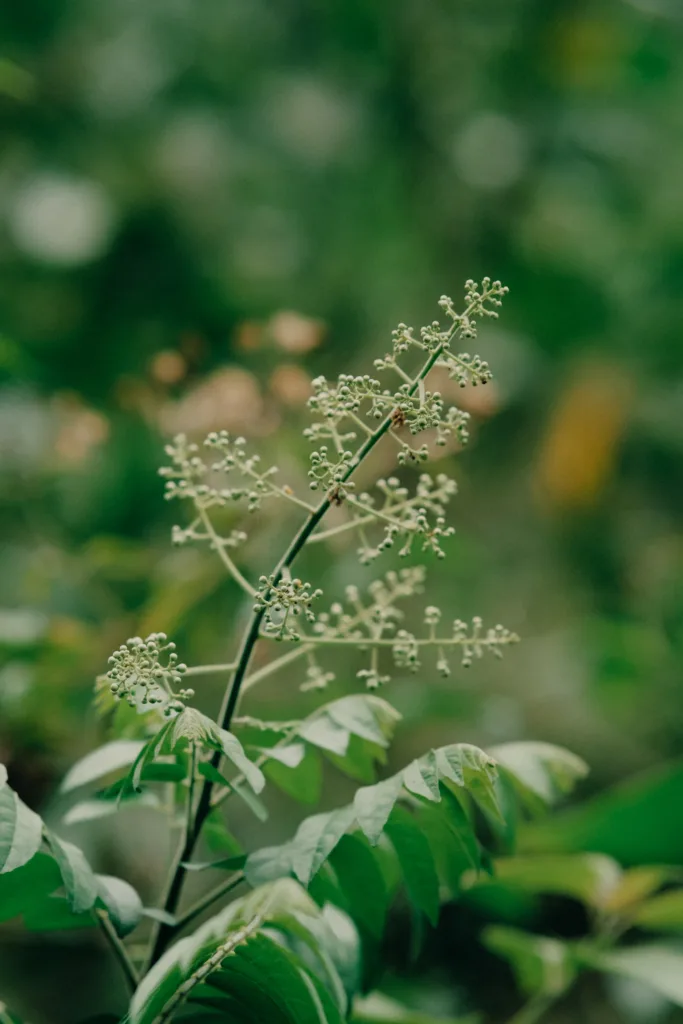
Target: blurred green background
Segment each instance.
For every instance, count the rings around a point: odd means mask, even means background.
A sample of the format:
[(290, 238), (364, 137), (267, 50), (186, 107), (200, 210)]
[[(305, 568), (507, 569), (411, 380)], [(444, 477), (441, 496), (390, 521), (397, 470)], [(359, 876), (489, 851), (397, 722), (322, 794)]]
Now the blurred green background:
[[(485, 663), (441, 681), (433, 672), (395, 681), (390, 694), (406, 718), (394, 755), (397, 765), (430, 745), (462, 739), (484, 744), (525, 737), (563, 743), (593, 766), (585, 796), (683, 754), (683, 542), (681, 537), (683, 425), (683, 6), (679, 0), (312, 0), (108, 0), (29, 0), (0, 6), (0, 552), (0, 757), (25, 800), (57, 816), (56, 785), (66, 766), (103, 737), (90, 705), (93, 679), (126, 636), (161, 628), (174, 636), (188, 664), (228, 660), (243, 612), (236, 590), (205, 551), (170, 548), (170, 528), (183, 511), (164, 504), (157, 470), (170, 434), (226, 428), (251, 438), (290, 483), (305, 486), (307, 445), (300, 436), (309, 379), (322, 372), (366, 371), (398, 321), (429, 323), (443, 291), (459, 298), (465, 278), (488, 274), (511, 286), (500, 321), (482, 330), (478, 349), (494, 368), (496, 384), (463, 396), (477, 423), (469, 450), (446, 461), (461, 485), (452, 513), (458, 530), (445, 563), (433, 564), (431, 599), (453, 615), (503, 622), (525, 638), (501, 665)], [(154, 828), (125, 819), (91, 839), (74, 828), (74, 839), (154, 896), (166, 850)], [(29, 998), (17, 978), (43, 955), (36, 938), (11, 933), (4, 938), (0, 982), (36, 1024), (74, 1020), (55, 996), (74, 945), (51, 945), (54, 980)], [(390, 562), (359, 570), (352, 545), (341, 544), (327, 568), (318, 549), (308, 568), (332, 594), (390, 568)], [(274, 511), (253, 522), (242, 565), (256, 573), (268, 568), (293, 523)], [(675, 1018), (638, 1015), (628, 997), (606, 1010), (601, 993), (586, 992), (583, 1019), (616, 1022)], [(88, 980), (77, 1015), (90, 1009), (98, 987), (114, 984), (94, 942), (78, 950)], [(253, 713), (292, 714), (299, 679), (249, 699)], [(438, 982), (417, 970), (424, 992), (453, 1009), (453, 963), (445, 956)], [(199, 703), (215, 711), (220, 680), (203, 683)], [(504, 977), (501, 1000), (492, 1013), (515, 1003)], [(293, 831), (293, 805), (281, 831)]]

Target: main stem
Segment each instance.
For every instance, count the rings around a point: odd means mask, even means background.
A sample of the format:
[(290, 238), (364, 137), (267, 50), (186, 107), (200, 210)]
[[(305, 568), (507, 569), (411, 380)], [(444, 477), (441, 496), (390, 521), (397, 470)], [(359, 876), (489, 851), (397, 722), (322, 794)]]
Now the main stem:
[[(192, 825), (188, 830), (174, 861), (163, 908), (170, 916), (176, 913), (186, 875), (186, 864), (190, 859), (204, 823), (211, 810), (212, 781), (205, 778)], [(221, 728), (229, 729), (236, 709), (242, 687), (260, 631), (266, 608), (254, 609), (242, 639), (232, 680), (225, 694), (219, 717)], [(304, 522), (279, 561), (273, 573), (273, 586), (278, 584), (285, 570), (291, 567), (312, 534), (331, 506), (331, 500), (325, 496)], [(392, 424), (391, 412), (366, 439), (339, 483), (345, 483), (373, 448), (389, 430)], [(160, 923), (153, 937), (148, 969), (162, 954), (178, 926)], [(410, 396), (416, 392), (442, 353), (443, 346), (439, 345), (431, 354), (410, 387)], [(210, 762), (218, 770), (222, 754), (216, 750)]]

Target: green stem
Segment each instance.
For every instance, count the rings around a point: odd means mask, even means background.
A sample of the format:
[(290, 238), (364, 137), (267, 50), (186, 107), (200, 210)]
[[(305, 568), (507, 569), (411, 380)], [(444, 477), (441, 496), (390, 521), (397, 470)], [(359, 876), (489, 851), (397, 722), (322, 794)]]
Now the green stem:
[(193, 676), (226, 672), (234, 670), (236, 666), (235, 662), (210, 665), (205, 665), (190, 667), (186, 670), (185, 675), (188, 676)]
[[(301, 642), (307, 645), (327, 646), (337, 646), (341, 645), (369, 647), (382, 646), (392, 647), (403, 642), (395, 637), (340, 637), (320, 638), (306, 635), (302, 637)], [(409, 641), (410, 645), (419, 647), (439, 645), (444, 646), (452, 646), (475, 645), (482, 647), (497, 647), (518, 642), (517, 636), (513, 633), (511, 636), (493, 640), (481, 639), (474, 640), (470, 637), (456, 638), (414, 638)], [(267, 634), (261, 634), (261, 639), (273, 639)]]
[(213, 903), (237, 887), (245, 878), (244, 872), (240, 871), (224, 882), (207, 893), (188, 909), (186, 913), (179, 919), (174, 927), (175, 932), (183, 929)]
[[(221, 727), (228, 730), (234, 716), (255, 646), (259, 639), (266, 607), (258, 607), (253, 613), (245, 631), (238, 655), (236, 669), (225, 694), (219, 717)], [(179, 855), (175, 859), (163, 909), (173, 915), (180, 899), (186, 873), (185, 862), (190, 860), (203, 825), (211, 810), (213, 782), (205, 778), (201, 791), (193, 826)], [(273, 572), (273, 584), (277, 585), (286, 570), (290, 568), (331, 506), (331, 500), (326, 496), (308, 516), (281, 557)], [(372, 449), (391, 428), (393, 416), (389, 414), (361, 446), (339, 482), (343, 484), (348, 480)], [(154, 938), (149, 960), (149, 967), (159, 958), (173, 934), (172, 926), (162, 924)], [(430, 354), (413, 383), (409, 393), (414, 394), (442, 354), (443, 346), (439, 345)], [(218, 770), (222, 752), (216, 751), (210, 763)]]
[(200, 518), (212, 542), (212, 545), (218, 554), (225, 567), (241, 588), (252, 598), (256, 595), (256, 591), (242, 574), (226, 551), (225, 546), (221, 539), (216, 532), (209, 516), (205, 509), (200, 506), (196, 506)]
[(123, 943), (117, 934), (106, 911), (97, 909), (96, 914), (101, 930), (123, 973), (131, 992), (135, 991), (140, 981), (136, 970), (131, 961)]
[(264, 679), (278, 671), (288, 664), (297, 660), (310, 651), (315, 640), (310, 643), (305, 643), (297, 644), (295, 649), (271, 661), (261, 668), (248, 675), (244, 680), (242, 687), (242, 692), (244, 692)]

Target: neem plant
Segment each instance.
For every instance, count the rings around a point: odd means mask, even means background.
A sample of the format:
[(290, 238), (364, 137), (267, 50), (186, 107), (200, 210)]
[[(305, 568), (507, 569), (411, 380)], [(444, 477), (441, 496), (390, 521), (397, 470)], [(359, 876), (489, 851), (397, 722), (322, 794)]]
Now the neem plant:
[[(515, 821), (567, 793), (586, 766), (566, 750), (539, 743), (503, 745), (487, 752), (461, 742), (430, 751), (390, 777), (374, 782), (400, 716), (377, 692), (393, 672), (423, 672), (423, 662), (448, 676), (454, 657), (465, 667), (489, 653), (498, 656), (519, 638), (505, 628), (457, 618), (445, 629), (441, 609), (427, 605), (419, 628), (411, 628), (400, 605), (423, 591), (426, 570), (413, 564), (381, 574), (362, 594), (355, 586), (327, 606), (322, 590), (293, 572), (306, 547), (347, 532), (357, 537), (359, 561), (367, 565), (390, 552), (445, 557), (446, 508), (456, 488), (450, 477), (422, 472), (411, 487), (409, 470), (432, 457), (423, 432), (439, 447), (452, 435), (466, 442), (468, 415), (429, 388), (430, 370), (443, 367), (461, 386), (486, 384), (492, 374), (483, 359), (456, 351), (455, 343), (474, 338), (478, 319), (495, 316), (506, 288), (485, 278), (480, 285), (467, 281), (463, 313), (446, 296), (439, 300), (448, 324), (432, 323), (417, 335), (402, 323), (394, 333), (392, 351), (374, 363), (382, 378), (342, 375), (334, 385), (318, 377), (309, 404), (315, 420), (304, 433), (314, 446), (308, 476), (318, 503), (297, 494), (227, 432), (209, 434), (203, 450), (182, 436), (167, 447), (166, 496), (190, 507), (183, 524), (174, 528), (174, 543), (207, 542), (249, 602), (250, 616), (231, 664), (186, 667), (164, 633), (129, 640), (112, 655), (107, 673), (98, 682), (98, 702), (110, 719), (114, 738), (75, 765), (62, 783), (63, 793), (100, 785), (99, 792), (69, 809), (66, 824), (106, 814), (133, 803), (167, 806), (181, 837), (159, 908), (144, 908), (135, 890), (123, 880), (93, 873), (80, 849), (56, 836), (15, 794), (0, 771), (0, 921), (20, 915), (31, 929), (97, 925), (103, 930), (131, 988), (131, 1000), (123, 1020), (132, 1024), (195, 1021), (205, 1024), (337, 1024), (344, 1020), (411, 1021), (410, 1013), (379, 997), (363, 998), (375, 985), (386, 915), (398, 890), (403, 889), (417, 914), (436, 924), (442, 902), (455, 899), (464, 885), (484, 884), (492, 872), (512, 878), (526, 862), (492, 859), (510, 850)], [(311, 803), (319, 794), (322, 758), (361, 784), (350, 805), (306, 818), (286, 844), (243, 854), (225, 825), (224, 807), (241, 799), (260, 820), (268, 813), (259, 796), (267, 783)], [(322, 705), (304, 720), (264, 721), (236, 714), (242, 698), (259, 682), (300, 659), (305, 688), (323, 690), (332, 677), (329, 656), (351, 648), (366, 653), (357, 677), (362, 690)], [(300, 524), (277, 564), (252, 583), (237, 565), (243, 531), (218, 532), (226, 505), (252, 512), (271, 499), (293, 505)], [(499, 930), (488, 937), (494, 948), (523, 965), (522, 980), (536, 991), (524, 1020), (535, 1018), (570, 979), (565, 956), (546, 973), (542, 954), (551, 948), (532, 936), (520, 941)], [(371, 492), (355, 493), (355, 471), (380, 442), (394, 448), (401, 476), (377, 481)], [(215, 721), (192, 707), (192, 681), (210, 672), (228, 675), (223, 703)], [(188, 871), (227, 871), (227, 879), (189, 907), (182, 895)], [(207, 833), (224, 848), (219, 861), (199, 863), (196, 848)], [(250, 669), (256, 647), (286, 650)], [(549, 876), (526, 866), (526, 888)], [(197, 917), (224, 905), (195, 930)]]

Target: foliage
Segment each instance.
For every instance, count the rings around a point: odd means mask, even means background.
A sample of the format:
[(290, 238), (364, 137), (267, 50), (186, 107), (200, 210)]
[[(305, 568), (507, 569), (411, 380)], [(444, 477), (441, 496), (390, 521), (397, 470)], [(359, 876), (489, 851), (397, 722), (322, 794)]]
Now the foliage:
[[(485, 628), (477, 616), (442, 630), (442, 609), (428, 604), (414, 629), (412, 601), (424, 588), (426, 569), (410, 564), (376, 578), (365, 597), (355, 585), (327, 606), (324, 589), (291, 573), (294, 564), (308, 548), (349, 532), (358, 535), (360, 563), (374, 562), (400, 542), (400, 559), (418, 552), (443, 559), (452, 533), (444, 514), (456, 486), (445, 474), (420, 476), (414, 493), (402, 477), (448, 444), (465, 442), (467, 415), (429, 387), (432, 371), (443, 370), (463, 388), (484, 385), (492, 378), (487, 362), (455, 348), (460, 339), (474, 340), (479, 319), (495, 316), (507, 289), (485, 277), (480, 286), (468, 280), (462, 314), (446, 296), (439, 300), (448, 320), (414, 332), (403, 324), (394, 332), (392, 350), (374, 364), (382, 379), (342, 374), (335, 383), (316, 379), (310, 404), (314, 419), (304, 434), (314, 445), (308, 473), (310, 490), (323, 493), (316, 505), (247, 454), (244, 440), (211, 432), (203, 448), (183, 435), (167, 446), (166, 498), (190, 505), (188, 520), (172, 531), (175, 544), (206, 543), (248, 600), (250, 614), (232, 663), (186, 666), (164, 632), (129, 639), (115, 651), (97, 685), (98, 705), (112, 727), (112, 738), (72, 767), (61, 786), (64, 793), (97, 788), (67, 812), (71, 822), (115, 813), (130, 800), (166, 809), (179, 839), (161, 906), (145, 909), (136, 891), (124, 880), (94, 873), (82, 851), (56, 834), (13, 791), (3, 768), (0, 780), (0, 913), (7, 921), (21, 915), (27, 929), (100, 927), (131, 988), (127, 1024), (161, 1024), (173, 1020), (334, 1024), (348, 1019), (423, 1020), (423, 1016), (368, 995), (380, 981), (386, 920), (402, 891), (417, 921), (436, 925), (444, 902), (484, 899), (491, 888), (565, 896), (587, 904), (594, 922), (590, 937), (574, 943), (494, 924), (482, 936), (489, 948), (509, 961), (529, 1002), (528, 1013), (541, 1012), (587, 969), (641, 978), (682, 1006), (681, 953), (660, 941), (622, 946), (621, 937), (632, 928), (658, 933), (681, 929), (683, 910), (676, 872), (657, 866), (635, 876), (605, 855), (513, 855), (518, 830), (570, 791), (587, 770), (581, 759), (559, 747), (539, 742), (503, 744), (487, 752), (463, 741), (437, 747), (376, 782), (400, 716), (376, 691), (398, 670), (420, 673), (428, 656), (441, 676), (449, 676), (453, 652), (465, 669), (488, 653), (498, 656), (519, 638), (501, 624)], [(320, 799), (323, 759), (359, 783), (351, 803), (304, 818), (291, 840), (244, 854), (226, 829), (223, 858), (206, 864), (196, 860), (196, 848), (228, 800), (237, 795), (260, 822), (269, 814), (262, 796), (274, 787), (306, 803)], [(243, 693), (297, 659), (306, 659), (305, 690), (326, 689), (341, 659), (330, 660), (351, 647), (368, 659), (357, 675), (363, 690), (321, 705), (302, 720), (270, 721), (236, 714)], [(267, 500), (281, 502), (299, 516), (292, 538), (275, 567), (252, 583), (239, 564), (245, 521)], [(356, 493), (353, 475), (379, 443), (390, 446), (402, 476), (378, 480), (374, 493)], [(184, 682), (211, 673), (229, 675), (223, 704), (215, 720), (191, 705), (196, 692)], [(182, 899), (189, 871), (229, 870), (229, 878), (188, 908)], [(191, 930), (194, 920), (242, 884), (252, 889)], [(255, 647), (273, 650), (289, 649), (250, 669)], [(223, 532), (225, 509), (244, 516)], [(123, 940), (144, 925), (149, 933), (138, 942)], [(320, 527), (333, 510), (333, 525)]]

